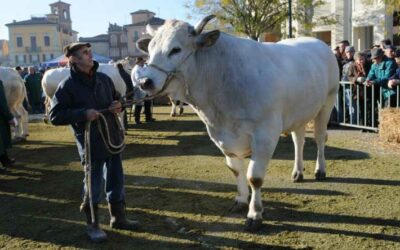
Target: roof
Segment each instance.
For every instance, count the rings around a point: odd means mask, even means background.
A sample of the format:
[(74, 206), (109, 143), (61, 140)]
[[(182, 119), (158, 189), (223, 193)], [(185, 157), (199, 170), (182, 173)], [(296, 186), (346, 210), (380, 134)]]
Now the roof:
[(144, 26), (148, 24), (152, 25), (157, 26), (163, 25), (165, 23), (165, 19), (160, 18), (156, 17), (153, 17), (149, 19), (150, 20), (135, 23), (127, 25), (124, 25), (124, 27), (137, 26)]
[(33, 17), (29, 20), (19, 21), (15, 21), (11, 23), (6, 24), (6, 26), (27, 25), (50, 25), (48, 24), (56, 25), (56, 23), (48, 20), (46, 17)]
[(79, 40), (81, 42), (107, 42), (109, 41), (109, 37), (108, 34), (100, 34), (102, 35), (98, 35), (93, 37), (80, 37)]
[(71, 4), (60, 1), (57, 1), (59, 2), (56, 2), (49, 4), (51, 6), (61, 4), (68, 5), (71, 6), (69, 5)]
[(134, 14), (141, 14), (150, 13), (155, 14), (155, 13), (148, 10), (140, 10), (130, 13), (131, 15)]

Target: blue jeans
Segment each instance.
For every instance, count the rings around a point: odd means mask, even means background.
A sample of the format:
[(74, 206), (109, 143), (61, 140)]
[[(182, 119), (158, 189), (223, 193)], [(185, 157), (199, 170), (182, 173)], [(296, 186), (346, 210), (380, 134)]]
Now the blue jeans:
[[(125, 200), (124, 195), (124, 180), (122, 164), (121, 156), (120, 154), (116, 154), (104, 159), (92, 161), (91, 172), (91, 186), (92, 190), (93, 204), (97, 204), (101, 201), (104, 189), (106, 196), (106, 200), (110, 203), (117, 203), (121, 202)], [(84, 182), (83, 194), (86, 195), (86, 182), (84, 178), (83, 182)]]

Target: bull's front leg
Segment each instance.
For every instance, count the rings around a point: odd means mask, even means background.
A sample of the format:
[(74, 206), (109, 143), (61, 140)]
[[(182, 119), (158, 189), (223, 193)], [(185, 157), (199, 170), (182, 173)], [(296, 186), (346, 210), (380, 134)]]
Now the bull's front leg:
[(299, 182), (303, 181), (304, 176), (303, 175), (304, 168), (303, 161), (303, 155), (305, 140), (305, 127), (302, 127), (292, 132), (292, 138), (294, 143), (295, 153), (295, 160), (294, 167), (292, 173), (292, 180), (295, 182)]
[(254, 232), (259, 230), (262, 225), (263, 213), (263, 209), (261, 193), (261, 189), (263, 182), (267, 166), (272, 156), (278, 141), (280, 132), (277, 132), (276, 135), (254, 136), (252, 144), (252, 154), (251, 159), (249, 163), (247, 174), (247, 178), (250, 185), (252, 191), (251, 196), (247, 218), (245, 228), (246, 231)]
[(226, 163), (229, 168), (233, 173), (235, 175), (237, 182), (237, 186), (238, 194), (235, 198), (235, 200), (234, 204), (230, 210), (230, 211), (235, 213), (245, 211), (247, 211), (248, 207), (248, 203), (249, 191), (248, 185), (246, 179), (244, 160), (243, 159), (226, 156)]

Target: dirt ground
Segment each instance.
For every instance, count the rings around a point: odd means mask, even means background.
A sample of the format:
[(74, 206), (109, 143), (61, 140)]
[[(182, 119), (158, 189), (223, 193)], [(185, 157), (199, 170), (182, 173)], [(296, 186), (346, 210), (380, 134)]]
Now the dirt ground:
[(236, 194), (235, 176), (225, 167), (222, 155), (209, 139), (204, 126), (190, 109), (186, 107), (184, 116), (171, 118), (167, 107), (156, 107), (154, 111), (157, 122), (130, 126), (126, 140), (127, 146), (123, 154), (125, 175), (127, 210), (131, 218), (140, 220), (142, 227), (136, 232), (109, 229), (108, 224), (109, 217), (105, 201), (100, 208), (100, 221), (108, 236), (108, 241), (102, 244), (93, 244), (86, 237), (83, 215), (78, 212), (83, 175), (70, 127), (56, 127), (38, 122), (32, 122), (30, 136), (27, 142), (15, 145), (10, 154), (19, 160), (16, 167), (0, 173), (0, 248), (11, 249), (189, 249), (400, 249), (400, 151), (397, 147), (379, 142), (377, 134), (331, 127), (326, 149), (327, 167), (327, 181), (316, 182), (313, 177), (316, 155), (316, 148), (311, 132), (307, 134), (304, 156), (305, 160), (305, 182), (293, 183), (290, 177), (294, 155), (291, 137), (281, 138), (266, 175), (262, 193), (264, 208), (264, 223), (260, 232), (252, 234), (243, 231), (246, 214), (233, 214), (229, 212)]

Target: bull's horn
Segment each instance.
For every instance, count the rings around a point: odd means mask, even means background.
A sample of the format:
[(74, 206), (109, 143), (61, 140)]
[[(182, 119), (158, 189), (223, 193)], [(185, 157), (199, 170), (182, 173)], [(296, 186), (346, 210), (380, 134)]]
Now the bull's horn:
[(198, 36), (200, 34), (206, 25), (209, 21), (216, 17), (215, 15), (209, 15), (205, 17), (199, 22), (195, 25), (195, 32)]

